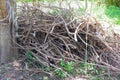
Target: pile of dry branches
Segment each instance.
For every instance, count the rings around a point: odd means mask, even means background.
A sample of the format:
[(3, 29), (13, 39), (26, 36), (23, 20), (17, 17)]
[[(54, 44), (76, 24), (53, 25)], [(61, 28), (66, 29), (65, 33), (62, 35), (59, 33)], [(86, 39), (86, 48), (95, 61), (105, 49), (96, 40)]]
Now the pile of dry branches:
[[(26, 51), (30, 51), (35, 58), (35, 62), (42, 64), (46, 66), (51, 66), (55, 68), (59, 68), (58, 65), (59, 60), (62, 59), (68, 61), (73, 61), (77, 63), (81, 62), (86, 60), (88, 63), (92, 62), (96, 65), (105, 67), (111, 70), (116, 70), (114, 71), (120, 72), (120, 57), (119, 52), (115, 51), (110, 45), (110, 43), (105, 42), (105, 32), (102, 28), (101, 24), (93, 17), (89, 16), (83, 16), (85, 15), (79, 16), (73, 16), (74, 14), (73, 12), (67, 9), (55, 7), (53, 8), (48, 6), (42, 5), (36, 6), (26, 5), (25, 5), (20, 8), (21, 10), (18, 14), (18, 23), (19, 27), (17, 31), (18, 34), (16, 38), (17, 38), (17, 44), (19, 48), (20, 53), (22, 53), (26, 55)], [(49, 13), (49, 10), (60, 11), (57, 13)], [(45, 13), (44, 9), (48, 10)]]

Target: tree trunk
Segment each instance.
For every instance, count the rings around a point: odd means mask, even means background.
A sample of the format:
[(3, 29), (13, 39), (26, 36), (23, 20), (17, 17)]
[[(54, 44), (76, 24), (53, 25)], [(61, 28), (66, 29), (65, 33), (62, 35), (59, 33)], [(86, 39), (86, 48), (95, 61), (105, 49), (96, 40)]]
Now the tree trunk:
[[(11, 61), (15, 59), (17, 55), (17, 51), (16, 53), (17, 50), (15, 49), (15, 45), (13, 41), (15, 41), (15, 38), (12, 36), (14, 35), (12, 30), (11, 32), (12, 29), (11, 28), (15, 26), (9, 24), (13, 23), (12, 22), (11, 20), (10, 23), (7, 19), (6, 21), (0, 22), (0, 65), (2, 63), (6, 63)], [(6, 2), (8, 0), (0, 0), (0, 19), (1, 19), (5, 18), (8, 14), (8, 9), (7, 11), (8, 8)], [(10, 2), (12, 1), (14, 0), (10, 0)], [(9, 3), (12, 4), (13, 6), (13, 3)]]
[(10, 59), (12, 55), (11, 56), (12, 51), (11, 48), (12, 48), (10, 36), (10, 30), (7, 24), (8, 23), (1, 23), (0, 26), (0, 53), (1, 57), (0, 55), (1, 59), (1, 61), (0, 59), (1, 63), (5, 63), (9, 61), (10, 60), (12, 59)]

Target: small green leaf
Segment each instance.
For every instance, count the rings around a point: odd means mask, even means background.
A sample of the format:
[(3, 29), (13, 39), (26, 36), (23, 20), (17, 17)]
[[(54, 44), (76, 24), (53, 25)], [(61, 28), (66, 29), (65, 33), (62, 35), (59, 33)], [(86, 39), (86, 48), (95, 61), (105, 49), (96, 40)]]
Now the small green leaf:
[(60, 78), (65, 78), (67, 76), (66, 73), (65, 74), (62, 70), (58, 69), (56, 71), (55, 69), (55, 74)]
[(59, 64), (62, 68), (63, 67), (65, 66), (65, 61), (64, 63), (63, 59), (60, 59)]
[(48, 77), (47, 76), (43, 76), (43, 80), (48, 80)]
[(30, 50), (29, 49), (26, 53), (27, 60), (28, 59), (33, 59), (33, 58), (32, 54)]

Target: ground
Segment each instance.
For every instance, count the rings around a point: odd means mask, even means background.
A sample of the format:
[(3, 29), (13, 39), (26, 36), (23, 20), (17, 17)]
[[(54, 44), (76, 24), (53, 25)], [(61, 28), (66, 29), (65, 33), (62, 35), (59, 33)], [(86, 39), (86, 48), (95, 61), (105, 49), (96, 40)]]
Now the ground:
[[(46, 74), (41, 71), (41, 73), (38, 69), (38, 71), (34, 71), (34, 69), (30, 70), (32, 69), (29, 69), (27, 64), (26, 64), (22, 61), (18, 59), (18, 60), (15, 61), (11, 63), (5, 64), (0, 66), (0, 80), (50, 80), (48, 79), (55, 80), (59, 80), (54, 77), (51, 78), (48, 74)], [(119, 34), (119, 30), (120, 30), (118, 26), (119, 25), (114, 25), (113, 23), (104, 21), (106, 19), (106, 17), (104, 17), (105, 19), (101, 18), (103, 19), (99, 19), (99, 17), (97, 18), (100, 24), (102, 24), (102, 26), (104, 30), (109, 32), (108, 34), (105, 34), (109, 37), (110, 34), (112, 34), (111, 31), (112, 30)], [(70, 77), (64, 79), (66, 80), (90, 80), (85, 76), (79, 75), (76, 77)], [(74, 9), (76, 8), (77, 10), (78, 6), (75, 6), (75, 3), (73, 2), (72, 5)], [(116, 46), (118, 45), (116, 45), (112, 47), (115, 48), (120, 48)], [(114, 39), (109, 39), (110, 41), (114, 41)], [(93, 17), (97, 17), (97, 15), (91, 14), (95, 16)], [(120, 38), (119, 37), (117, 42), (119, 42)], [(83, 1), (82, 4), (84, 4)], [(80, 6), (85, 6), (83, 5), (82, 5)], [(112, 26), (112, 27), (109, 26), (113, 25)], [(100, 14), (99, 16), (101, 16)], [(108, 30), (109, 27), (109, 31)], [(62, 78), (61, 80), (63, 80)], [(65, 7), (65, 4), (64, 5)]]

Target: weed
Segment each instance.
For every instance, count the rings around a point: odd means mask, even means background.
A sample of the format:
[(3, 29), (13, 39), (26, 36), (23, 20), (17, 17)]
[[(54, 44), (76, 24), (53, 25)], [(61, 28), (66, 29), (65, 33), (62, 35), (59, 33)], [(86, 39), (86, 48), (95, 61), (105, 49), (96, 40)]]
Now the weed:
[(100, 80), (100, 79), (96, 77), (91, 80)]
[(43, 80), (49, 80), (47, 76), (43, 76)]
[[(97, 70), (96, 66), (91, 63), (91, 65), (89, 62), (89, 64), (85, 62), (81, 62), (79, 65), (76, 63), (72, 61), (66, 61), (62, 59), (60, 59), (59, 63), (58, 63), (61, 69), (56, 69), (55, 71), (55, 75), (56, 75), (60, 78), (68, 77), (66, 76), (69, 74), (75, 75), (74, 76), (79, 74), (82, 75), (89, 75), (87, 76), (92, 77), (93, 80), (101, 80), (101, 78), (97, 77), (93, 77), (101, 74), (105, 74), (103, 73), (107, 72), (105, 68), (99, 68), (101, 69), (98, 68)], [(105, 77), (108, 78), (108, 77), (109, 76)], [(61, 70), (62, 69), (64, 70)]]
[(56, 69), (55, 72), (55, 73), (59, 78), (63, 78), (67, 77), (67, 73), (65, 73), (61, 70), (60, 69)]
[(61, 59), (59, 62), (59, 64), (62, 68), (63, 66), (63, 68), (66, 72), (71, 73), (74, 68), (75, 67), (73, 67), (75, 63), (73, 61), (67, 62), (65, 62), (65, 61)]
[(36, 58), (35, 58), (30, 50), (29, 49), (26, 53), (26, 57), (25, 62), (28, 66), (29, 67), (33, 67), (31, 66), (37, 67), (37, 66), (34, 61), (35, 61)]
[(26, 53), (27, 60), (28, 59), (33, 59), (33, 56), (30, 50), (29, 49)]
[(59, 14), (63, 12), (62, 11), (55, 9), (57, 10), (50, 10), (49, 13), (50, 14), (54, 16), (58, 14), (59, 12)]

